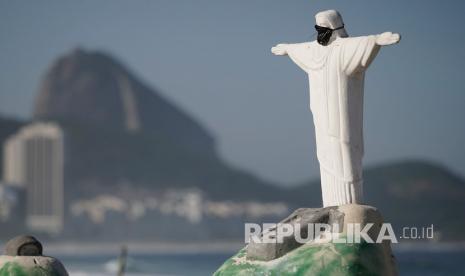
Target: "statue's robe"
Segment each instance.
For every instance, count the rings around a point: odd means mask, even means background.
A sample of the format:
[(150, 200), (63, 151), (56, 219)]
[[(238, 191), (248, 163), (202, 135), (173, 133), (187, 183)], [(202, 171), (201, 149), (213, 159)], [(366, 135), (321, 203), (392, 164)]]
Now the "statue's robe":
[(337, 38), (326, 46), (319, 45), (316, 41), (296, 44), (287, 44), (286, 49), (289, 56), (298, 66), (308, 73), (310, 90), (310, 108), (313, 115), (316, 136), (317, 156), (320, 164), (321, 184), (324, 206), (332, 206), (353, 203), (362, 203), (363, 197), (362, 159), (364, 153), (363, 138), (363, 111), (364, 77), (365, 71), (378, 52), (380, 47), (375, 42), (376, 36)]

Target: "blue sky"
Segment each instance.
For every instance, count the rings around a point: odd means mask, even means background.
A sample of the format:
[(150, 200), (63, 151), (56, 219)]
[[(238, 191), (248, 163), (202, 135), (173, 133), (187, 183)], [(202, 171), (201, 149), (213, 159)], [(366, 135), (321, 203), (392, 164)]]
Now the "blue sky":
[(339, 10), (344, 18), (348, 32), (352, 36), (393, 31), (402, 33), (401, 44), (382, 49), (367, 73), (365, 91), (365, 138), (366, 146), (365, 165), (372, 165), (394, 160), (420, 158), (444, 164), (460, 175), (465, 176), (465, 85), (462, 65), (465, 60), (464, 1), (327, 1), (223, 1), (219, 0), (177, 1), (0, 1), (0, 113), (28, 119), (40, 78), (54, 59), (78, 46), (93, 50), (104, 50), (112, 53), (144, 80), (203, 123), (217, 138), (221, 155), (231, 164), (251, 171), (264, 178), (285, 183), (294, 183), (318, 176), (318, 165), (315, 155), (312, 118), (308, 106), (308, 84), (306, 75), (287, 58), (272, 56), (270, 47), (281, 42), (300, 42), (312, 39), (315, 12), (330, 8)]

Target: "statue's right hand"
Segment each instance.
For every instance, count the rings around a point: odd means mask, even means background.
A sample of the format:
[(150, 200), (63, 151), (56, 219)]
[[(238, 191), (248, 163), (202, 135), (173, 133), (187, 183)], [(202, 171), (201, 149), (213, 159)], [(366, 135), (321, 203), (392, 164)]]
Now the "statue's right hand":
[(396, 33), (389, 32), (385, 32), (376, 36), (376, 44), (380, 45), (381, 46), (385, 46), (395, 44), (399, 42), (401, 38), (400, 34)]
[(285, 55), (287, 54), (286, 47), (287, 44), (280, 44), (276, 45), (277, 46), (271, 48), (271, 52), (275, 55)]

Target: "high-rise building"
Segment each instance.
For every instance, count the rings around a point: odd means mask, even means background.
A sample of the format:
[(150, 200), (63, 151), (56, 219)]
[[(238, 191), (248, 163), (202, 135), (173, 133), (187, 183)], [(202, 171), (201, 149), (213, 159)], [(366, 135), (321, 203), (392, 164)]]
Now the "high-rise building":
[(21, 139), (16, 138), (17, 135), (13, 135), (7, 139), (4, 143), (3, 170), (3, 179), (8, 185), (15, 186), (24, 186), (25, 179), (24, 178), (25, 174), (23, 169), (25, 168), (23, 158), (24, 160), (24, 155), (22, 143)]
[(4, 147), (4, 179), (6, 183), (12, 183), (9, 185), (22, 186), (25, 188), (26, 198), (26, 224), (32, 230), (53, 233), (60, 233), (63, 227), (64, 205), (64, 189), (63, 185), (64, 177), (64, 137), (63, 132), (59, 126), (53, 123), (33, 123), (22, 128), (5, 142)]

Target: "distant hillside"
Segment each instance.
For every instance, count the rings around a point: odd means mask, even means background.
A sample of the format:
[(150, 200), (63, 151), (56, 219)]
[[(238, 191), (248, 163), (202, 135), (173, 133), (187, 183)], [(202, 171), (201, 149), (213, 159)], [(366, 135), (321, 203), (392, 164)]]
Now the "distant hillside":
[(435, 224), (435, 230), (441, 232), (441, 239), (450, 240), (458, 239), (465, 240), (465, 196), (465, 181), (444, 167), (435, 163), (414, 161), (404, 161), (375, 167), (367, 171), (366, 176), (367, 203), (377, 206), (382, 212), (386, 219), (391, 221), (398, 226), (421, 226)]
[[(410, 160), (391, 163), (365, 169), (364, 174), (364, 190), (366, 203), (378, 207), (387, 222), (392, 222), (401, 234), (401, 227), (415, 226), (420, 227), (433, 224), (443, 240), (465, 240), (465, 212), (465, 180), (455, 175), (450, 171), (440, 165), (420, 160)], [(300, 202), (308, 198), (309, 206), (321, 205), (320, 186), (319, 181), (311, 181), (294, 189), (292, 197)]]
[(265, 200), (279, 199), (280, 188), (268, 184), (248, 173), (231, 168), (216, 156), (208, 154), (202, 154), (194, 150), (190, 150), (177, 144), (173, 141), (147, 133), (130, 133), (109, 129), (93, 127), (86, 125), (68, 123), (64, 125), (67, 141), (67, 153), (66, 174), (68, 182), (67, 190), (72, 197), (81, 196), (88, 196), (106, 192), (110, 189), (116, 192), (118, 187), (124, 188), (131, 187), (135, 190), (140, 189), (160, 190), (167, 189), (196, 187), (204, 191), (210, 197), (216, 199), (256, 199), (258, 194), (260, 199)]

